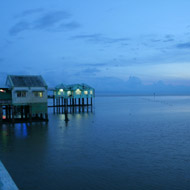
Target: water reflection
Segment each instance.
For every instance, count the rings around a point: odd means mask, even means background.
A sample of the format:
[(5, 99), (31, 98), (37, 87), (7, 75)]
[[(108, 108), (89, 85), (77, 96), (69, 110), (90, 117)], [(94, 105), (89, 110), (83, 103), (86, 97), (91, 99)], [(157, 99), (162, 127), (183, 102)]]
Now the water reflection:
[(0, 125), (0, 145), (1, 143), (0, 150), (1, 148), (5, 151), (12, 147), (14, 147), (14, 143), (18, 140), (24, 140), (28, 138), (30, 136), (38, 136), (39, 134), (46, 133), (48, 128), (48, 125), (45, 123), (17, 123), (15, 124), (4, 124)]
[(27, 138), (28, 134), (28, 130), (27, 125), (26, 123), (17, 123), (19, 124), (15, 124), (14, 128), (15, 136), (18, 138)]

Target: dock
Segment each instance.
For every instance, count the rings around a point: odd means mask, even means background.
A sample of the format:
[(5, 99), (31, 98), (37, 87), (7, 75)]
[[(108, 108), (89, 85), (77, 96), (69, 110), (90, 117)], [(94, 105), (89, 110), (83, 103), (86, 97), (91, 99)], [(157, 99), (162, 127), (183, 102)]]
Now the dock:
[(5, 123), (15, 123), (38, 122), (48, 122), (48, 109), (53, 109), (54, 114), (82, 113), (86, 112), (87, 113), (93, 111), (93, 106), (95, 95), (95, 89), (84, 83), (80, 84), (76, 84), (66, 85), (62, 83), (52, 88), (48, 88), (48, 87), (42, 76), (24, 75), (7, 75), (6, 86), (2, 88), (0, 86), (0, 124)]
[(72, 98), (57, 97), (54, 95), (52, 96), (48, 96), (48, 100), (49, 98), (51, 102), (52, 101), (51, 105), (48, 105), (48, 108), (53, 108), (53, 113), (62, 114), (66, 111), (69, 113), (82, 113), (87, 112), (85, 113), (92, 112), (93, 110), (93, 100), (92, 96), (91, 98), (85, 97), (87, 98), (78, 98), (70, 97)]

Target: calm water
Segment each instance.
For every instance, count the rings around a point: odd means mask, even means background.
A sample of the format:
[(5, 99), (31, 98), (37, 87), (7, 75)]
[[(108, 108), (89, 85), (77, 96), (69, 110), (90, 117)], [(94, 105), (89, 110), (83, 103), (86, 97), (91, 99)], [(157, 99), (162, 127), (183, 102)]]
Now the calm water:
[(50, 120), (48, 124), (42, 123), (6, 125), (0, 126), (0, 158), (21, 190), (98, 190), (148, 190), (163, 190), (167, 189), (178, 190), (183, 190), (190, 189), (190, 97), (171, 97), (166, 97), (123, 97), (97, 97), (95, 103), (95, 111), (92, 113), (69, 115), (70, 121), (66, 127), (64, 120), (64, 115), (49, 115)]

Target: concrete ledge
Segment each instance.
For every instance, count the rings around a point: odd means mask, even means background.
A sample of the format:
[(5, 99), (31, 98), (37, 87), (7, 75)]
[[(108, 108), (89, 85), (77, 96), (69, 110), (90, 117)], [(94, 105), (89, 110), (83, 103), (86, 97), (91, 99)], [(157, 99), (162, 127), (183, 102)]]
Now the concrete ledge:
[(0, 190), (18, 190), (18, 189), (16, 185), (13, 180), (4, 166), (0, 160)]

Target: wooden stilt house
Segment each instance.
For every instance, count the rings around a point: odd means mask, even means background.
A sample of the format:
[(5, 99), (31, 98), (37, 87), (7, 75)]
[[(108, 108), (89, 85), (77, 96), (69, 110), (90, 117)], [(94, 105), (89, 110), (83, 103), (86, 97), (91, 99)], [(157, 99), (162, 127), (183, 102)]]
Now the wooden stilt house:
[[(7, 78), (6, 83), (7, 89), (1, 89), (7, 92), (5, 94), (4, 92), (4, 97), (8, 97), (9, 103), (3, 104), (5, 110), (6, 116), (6, 120), (11, 120), (14, 122), (15, 119), (19, 119), (24, 121), (26, 120), (30, 120), (37, 119), (46, 120), (48, 119), (47, 110), (48, 106), (47, 105), (47, 85), (41, 76), (32, 76), (24, 75), (26, 76), (18, 75), (8, 75)], [(4, 99), (3, 96), (3, 92), (2, 91), (0, 98), (1, 102)]]
[[(54, 105), (59, 107), (60, 106), (64, 105), (65, 106), (73, 106), (71, 107), (78, 106), (92, 106), (93, 102), (93, 97), (95, 97), (95, 89), (86, 84), (74, 84), (70, 85), (60, 84), (56, 86), (54, 92), (54, 97), (56, 101), (54, 101)], [(59, 103), (62, 102), (62, 104)]]

